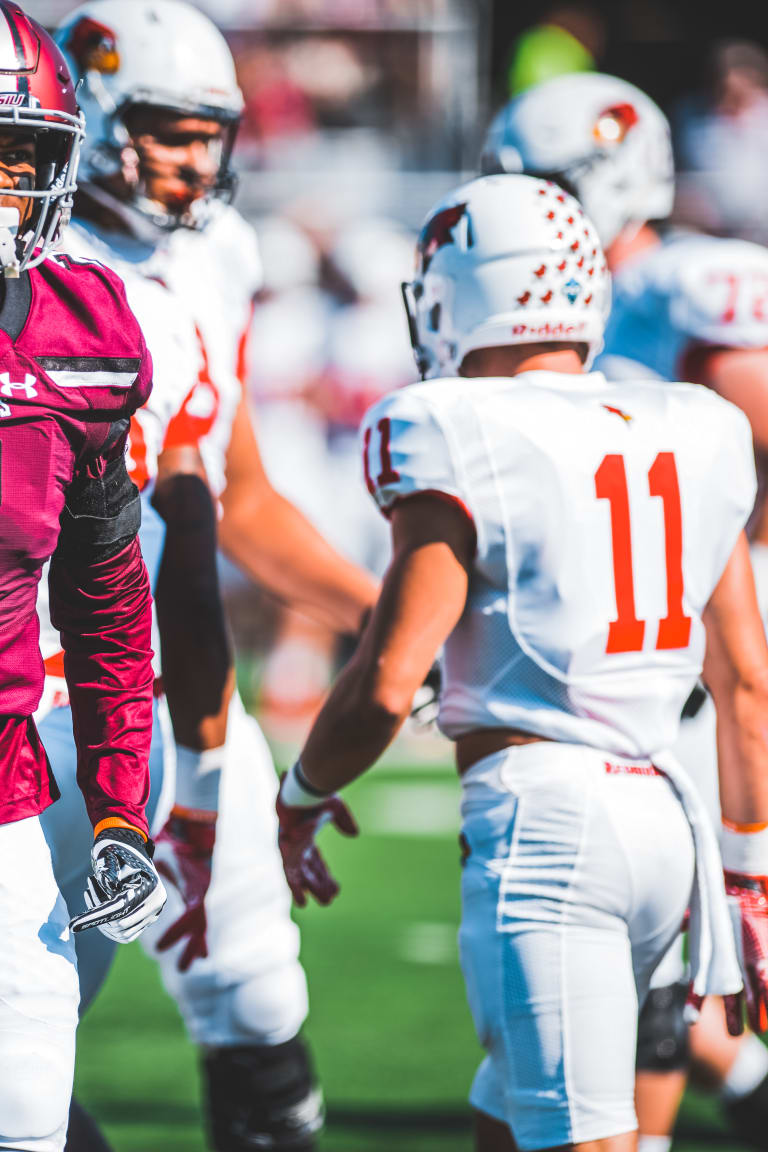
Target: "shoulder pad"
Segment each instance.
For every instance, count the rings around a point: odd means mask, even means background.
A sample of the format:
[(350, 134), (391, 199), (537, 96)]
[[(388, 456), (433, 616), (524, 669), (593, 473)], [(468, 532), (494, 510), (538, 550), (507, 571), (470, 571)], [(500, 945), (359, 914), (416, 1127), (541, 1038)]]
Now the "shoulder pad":
[(463, 503), (465, 499), (457, 476), (452, 435), (429, 398), (433, 384), (404, 387), (383, 398), (365, 416), (361, 430), (365, 481), (370, 492), (383, 512), (387, 513), (398, 500), (417, 493), (440, 492)]

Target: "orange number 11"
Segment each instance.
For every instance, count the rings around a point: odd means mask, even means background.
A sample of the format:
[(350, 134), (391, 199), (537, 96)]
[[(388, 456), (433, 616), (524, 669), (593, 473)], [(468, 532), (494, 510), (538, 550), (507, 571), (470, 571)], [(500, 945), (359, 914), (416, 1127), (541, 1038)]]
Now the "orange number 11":
[[(618, 618), (610, 622), (606, 653), (641, 651), (646, 623), (636, 617), (631, 541), (629, 499), (624, 458), (618, 454), (609, 454), (603, 460), (595, 475), (596, 498), (609, 500), (610, 509), (614, 579)], [(692, 620), (683, 613), (682, 538), (682, 516), (679, 484), (675, 458), (672, 452), (661, 452), (656, 457), (648, 475), (650, 496), (662, 499), (664, 515), (667, 594), (667, 615), (659, 621), (656, 649), (674, 649), (688, 647)]]

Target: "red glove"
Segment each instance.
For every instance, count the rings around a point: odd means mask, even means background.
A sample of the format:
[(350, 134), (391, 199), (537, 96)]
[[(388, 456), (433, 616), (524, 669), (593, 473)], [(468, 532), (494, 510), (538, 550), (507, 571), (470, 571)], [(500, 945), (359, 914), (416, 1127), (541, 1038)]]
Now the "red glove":
[[(338, 796), (332, 795), (312, 806), (291, 806), (284, 804), (281, 798), (282, 788), (276, 802), (279, 825), (278, 842), (288, 885), (298, 906), (305, 907), (309, 892), (321, 906), (329, 904), (339, 892), (339, 886), (331, 875), (314, 842), (316, 834), (325, 823), (332, 823), (344, 836), (357, 837), (359, 829), (350, 811)], [(285, 776), (281, 776), (281, 787)]]
[[(752, 1030), (759, 1033), (768, 1030), (768, 877), (725, 870), (726, 894), (737, 903), (740, 915), (741, 935), (736, 941), (744, 982), (744, 992), (734, 996), (725, 997), (729, 1032), (737, 1036), (743, 1029), (743, 1003), (746, 999), (747, 1017)], [(737, 1016), (740, 1027), (735, 1031)]]
[(157, 950), (161, 952), (170, 949), (181, 939), (188, 938), (178, 960), (176, 965), (181, 972), (187, 971), (195, 959), (208, 956), (206, 936), (207, 926), (204, 899), (210, 883), (212, 856), (215, 840), (216, 814), (212, 813), (210, 819), (192, 819), (174, 811), (156, 839), (155, 864), (158, 872), (178, 890), (185, 904), (185, 911), (171, 924), (157, 943)]

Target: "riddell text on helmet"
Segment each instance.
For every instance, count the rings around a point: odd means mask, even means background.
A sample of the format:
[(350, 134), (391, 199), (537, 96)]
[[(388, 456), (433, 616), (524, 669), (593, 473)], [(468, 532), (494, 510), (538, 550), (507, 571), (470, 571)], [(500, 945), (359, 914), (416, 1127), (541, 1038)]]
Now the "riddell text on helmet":
[(579, 336), (583, 335), (587, 326), (585, 322), (580, 322), (571, 324), (562, 322), (556, 323), (546, 322), (538, 325), (533, 325), (521, 323), (512, 326), (512, 332), (513, 336), (550, 337)]

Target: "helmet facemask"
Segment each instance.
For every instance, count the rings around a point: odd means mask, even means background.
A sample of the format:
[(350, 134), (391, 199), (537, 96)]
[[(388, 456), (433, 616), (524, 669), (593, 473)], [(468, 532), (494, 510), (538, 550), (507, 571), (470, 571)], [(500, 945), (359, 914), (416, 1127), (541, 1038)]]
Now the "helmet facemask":
[[(107, 155), (102, 152), (101, 160), (104, 176), (94, 180), (160, 229), (172, 231), (181, 227), (195, 229), (203, 228), (209, 218), (212, 204), (217, 201), (232, 202), (238, 178), (230, 164), (240, 117), (222, 115), (221, 111), (205, 108), (187, 110), (132, 103), (116, 113), (121, 130), (113, 129), (113, 135), (124, 141), (123, 147), (112, 147)], [(171, 194), (153, 195), (153, 181), (158, 171), (153, 154), (168, 146), (162, 141), (167, 132), (152, 130), (160, 117), (169, 119), (172, 134), (173, 121), (200, 120), (216, 126), (217, 132), (201, 133), (201, 146), (206, 147), (211, 159), (208, 172), (202, 173), (193, 166), (168, 164), (168, 178), (180, 185), (178, 198)], [(95, 167), (96, 156), (91, 156), (91, 166)]]
[(37, 266), (49, 253), (70, 216), (76, 184), (80, 145), (84, 134), (83, 116), (61, 112), (16, 107), (0, 114), (0, 137), (18, 136), (23, 141), (34, 140), (34, 176), (21, 176), (13, 187), (0, 189), (0, 197), (19, 203), (4, 207), (0, 219), (0, 264), (4, 276), (15, 277), (23, 270)]

